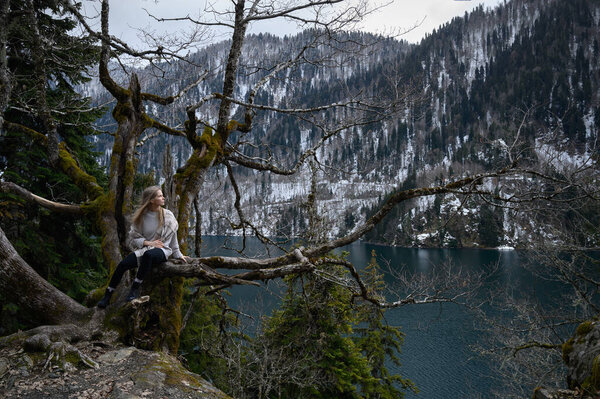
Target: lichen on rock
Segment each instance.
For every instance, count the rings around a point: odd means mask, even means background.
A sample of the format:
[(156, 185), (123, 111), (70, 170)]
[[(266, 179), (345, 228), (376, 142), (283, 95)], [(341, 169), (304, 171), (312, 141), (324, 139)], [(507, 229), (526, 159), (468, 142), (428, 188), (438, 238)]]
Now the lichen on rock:
[(600, 391), (600, 322), (592, 320), (580, 324), (576, 330), (575, 335), (563, 345), (563, 358), (567, 366), (567, 381), (570, 388), (575, 389), (581, 389), (588, 394), (595, 394)]
[(98, 366), (94, 368), (77, 365), (44, 367), (45, 356), (37, 356), (7, 346), (0, 351), (0, 397), (5, 398), (25, 397), (30, 398), (141, 398), (152, 399), (157, 398), (185, 399), (192, 398), (213, 399), (230, 398), (201, 377), (185, 369), (175, 357), (164, 353), (140, 350), (133, 347), (123, 347), (107, 348), (101, 344), (95, 345), (88, 342), (78, 349), (92, 359)]

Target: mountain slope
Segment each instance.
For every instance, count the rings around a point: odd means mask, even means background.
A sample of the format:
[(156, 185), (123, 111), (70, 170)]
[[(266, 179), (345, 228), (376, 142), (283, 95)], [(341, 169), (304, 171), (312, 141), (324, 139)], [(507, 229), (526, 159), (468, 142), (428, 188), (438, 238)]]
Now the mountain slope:
[[(360, 33), (348, 34), (347, 46), (356, 34), (375, 43), (365, 57), (329, 60), (338, 67), (327, 69), (308, 64), (277, 76), (257, 96), (256, 103), (280, 106), (309, 106), (336, 101), (341, 94), (362, 92), (383, 93), (398, 76), (417, 96), (413, 96), (397, 119), (349, 129), (330, 140), (316, 155), (324, 167), (318, 172), (317, 200), (325, 218), (329, 220), (329, 235), (335, 236), (352, 229), (388, 194), (398, 189), (431, 184), (492, 168), (505, 160), (494, 142), (512, 143), (525, 113), (527, 118), (518, 138), (530, 161), (546, 156), (540, 150), (558, 151), (573, 162), (588, 156), (600, 130), (599, 41), (600, 4), (594, 1), (513, 0), (491, 11), (480, 8), (435, 30), (417, 46)], [(451, 196), (444, 198), (427, 198), (402, 205), (370, 234), (368, 239), (401, 245), (521, 245), (532, 239), (530, 222), (515, 212), (490, 209), (473, 199), (463, 203)], [(271, 235), (299, 235), (308, 222), (304, 207), (310, 184), (310, 173), (307, 165), (296, 176), (286, 177), (235, 169), (244, 208)], [(256, 117), (253, 132), (243, 139), (264, 150), (266, 143), (274, 159), (287, 166), (293, 165), (299, 153), (315, 144), (320, 131), (293, 117), (261, 112)], [(243, 98), (261, 75), (262, 68), (290, 56), (309, 37), (307, 32), (291, 37), (280, 38), (269, 35), (249, 36), (243, 54), (245, 68), (239, 72), (237, 97)], [(201, 199), (203, 233), (208, 234), (232, 234), (227, 218), (235, 218), (232, 189), (222, 168), (209, 180)], [(197, 54), (194, 59), (211, 72), (208, 79), (184, 98), (177, 109), (148, 111), (174, 126), (185, 120), (182, 106), (199, 100), (202, 96), (219, 88), (228, 41), (210, 46)], [(182, 140), (160, 136), (145, 141), (139, 170), (159, 172), (166, 143), (170, 143), (176, 167), (189, 157), (190, 150)], [(191, 82), (193, 76), (183, 64), (166, 65), (165, 78), (156, 78), (142, 72), (145, 91), (169, 95)], [(317, 60), (329, 56), (318, 46), (306, 56)], [(98, 148), (108, 156), (106, 140), (98, 142)], [(249, 146), (245, 153), (257, 155)]]

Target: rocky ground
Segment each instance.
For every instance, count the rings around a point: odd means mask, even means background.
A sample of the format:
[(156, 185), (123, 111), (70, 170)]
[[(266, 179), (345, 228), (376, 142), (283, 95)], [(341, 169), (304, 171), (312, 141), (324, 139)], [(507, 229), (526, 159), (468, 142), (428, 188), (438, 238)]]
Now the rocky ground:
[[(110, 345), (102, 341), (85, 341), (66, 345), (58, 343), (40, 346), (35, 334), (23, 343), (19, 340), (7, 341), (0, 348), (0, 398), (55, 399), (92, 399), (103, 398), (126, 399), (186, 399), (190, 398), (213, 399), (230, 398), (198, 375), (187, 370), (178, 358), (164, 353), (140, 350), (133, 347)], [(600, 397), (600, 321), (592, 320), (580, 324), (572, 338), (563, 345), (563, 357), (568, 369), (567, 382), (570, 389), (547, 389), (539, 386), (533, 393), (533, 399), (576, 399)], [(41, 346), (49, 349), (43, 351), (31, 350)]]
[(36, 399), (48, 398), (65, 399), (105, 398), (124, 399), (153, 399), (163, 398), (176, 399), (199, 398), (213, 399), (230, 398), (196, 374), (192, 373), (185, 369), (177, 358), (163, 353), (144, 351), (131, 347), (108, 347), (99, 343), (86, 343), (85, 348), (78, 348), (87, 358), (85, 363), (80, 359), (74, 359), (54, 353), (28, 352), (10, 346), (0, 349), (0, 397)]

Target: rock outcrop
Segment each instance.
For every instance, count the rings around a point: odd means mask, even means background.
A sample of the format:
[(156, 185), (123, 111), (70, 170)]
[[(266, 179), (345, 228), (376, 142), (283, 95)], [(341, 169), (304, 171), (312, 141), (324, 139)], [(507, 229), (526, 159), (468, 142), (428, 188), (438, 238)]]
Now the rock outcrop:
[(164, 353), (139, 350), (133, 347), (107, 348), (101, 345), (90, 345), (86, 351), (87, 357), (92, 360), (93, 364), (82, 364), (80, 359), (71, 359), (67, 356), (60, 358), (40, 352), (33, 353), (18, 349), (7, 347), (0, 350), (0, 398), (26, 398), (31, 399), (54, 398), (58, 399), (77, 398), (152, 399), (156, 398), (185, 399), (191, 398), (214, 399), (230, 398), (198, 375), (186, 370), (177, 358)]
[(573, 337), (563, 345), (562, 351), (564, 360), (568, 368), (567, 381), (569, 387), (573, 389), (577, 388), (582, 390), (589, 394), (596, 395), (600, 390), (600, 322), (596, 321), (586, 321), (578, 326)]
[(534, 391), (533, 399), (580, 399), (582, 396), (576, 391), (563, 389), (557, 390), (547, 389), (543, 388), (539, 388)]
[(569, 399), (598, 398), (600, 393), (600, 321), (591, 320), (582, 323), (578, 326), (573, 336), (566, 342), (562, 345), (562, 353), (563, 359), (567, 367), (567, 379), (568, 389), (548, 389), (543, 387), (539, 387), (534, 391), (533, 399)]

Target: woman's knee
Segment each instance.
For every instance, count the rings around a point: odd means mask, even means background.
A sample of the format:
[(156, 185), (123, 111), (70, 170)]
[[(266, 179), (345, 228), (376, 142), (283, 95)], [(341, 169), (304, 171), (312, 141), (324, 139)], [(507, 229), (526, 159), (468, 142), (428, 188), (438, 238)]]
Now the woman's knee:
[(136, 255), (132, 253), (127, 256), (121, 260), (117, 266), (118, 269), (124, 269), (128, 270), (132, 268), (137, 267), (137, 260), (135, 256)]
[(156, 263), (157, 262), (161, 262), (165, 260), (164, 252), (161, 249), (155, 248), (145, 252), (142, 256), (143, 260), (148, 260)]

